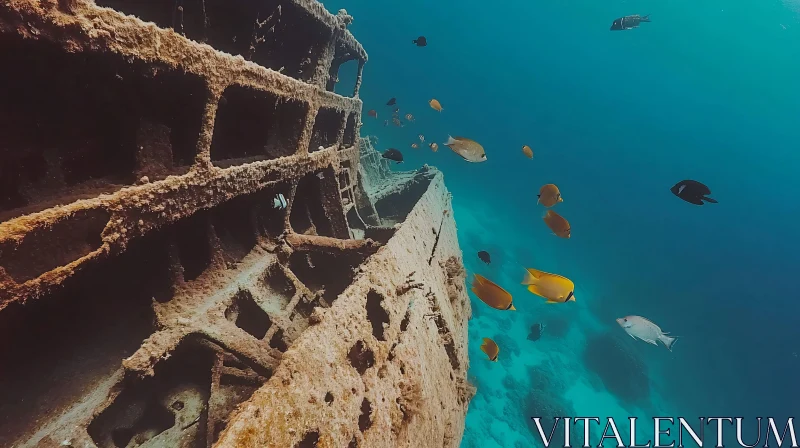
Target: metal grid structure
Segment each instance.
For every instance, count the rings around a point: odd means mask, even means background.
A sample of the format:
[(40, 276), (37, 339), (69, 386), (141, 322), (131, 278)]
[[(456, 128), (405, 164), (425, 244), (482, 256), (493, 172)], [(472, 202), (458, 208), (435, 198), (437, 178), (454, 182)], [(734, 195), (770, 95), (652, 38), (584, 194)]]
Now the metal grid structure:
[[(352, 240), (352, 214), (363, 208), (380, 224), (374, 204), (361, 183), (359, 136), (362, 103), (357, 97), (367, 54), (346, 28), (352, 19), (344, 10), (333, 16), (314, 0), (191, 0), (165, 1), (111, 0), (6, 0), (0, 6), (0, 372), (0, 446), (145, 447), (212, 447), (229, 422), (232, 412), (275, 374), (287, 349), (316, 322), (315, 309), (328, 309), (351, 283), (364, 261), (392, 237), (395, 229), (381, 229), (366, 240)], [(353, 60), (359, 65), (352, 98), (335, 94), (340, 66)], [(407, 215), (436, 173), (417, 174), (422, 186), (404, 204)], [(285, 210), (272, 204), (279, 193), (289, 202)]]

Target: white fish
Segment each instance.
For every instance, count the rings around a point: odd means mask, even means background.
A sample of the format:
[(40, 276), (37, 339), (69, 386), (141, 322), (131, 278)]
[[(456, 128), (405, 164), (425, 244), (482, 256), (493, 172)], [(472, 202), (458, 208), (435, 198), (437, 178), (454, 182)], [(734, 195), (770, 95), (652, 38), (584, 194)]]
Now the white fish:
[(660, 341), (671, 351), (674, 343), (678, 338), (674, 336), (668, 336), (667, 333), (662, 331), (659, 326), (645, 318), (640, 316), (627, 316), (625, 317), (616, 319), (617, 323), (634, 339), (639, 339), (654, 345), (658, 345), (656, 341)]
[(280, 209), (285, 209), (287, 205), (286, 199), (283, 195), (283, 194), (278, 193), (273, 200), (273, 208)]

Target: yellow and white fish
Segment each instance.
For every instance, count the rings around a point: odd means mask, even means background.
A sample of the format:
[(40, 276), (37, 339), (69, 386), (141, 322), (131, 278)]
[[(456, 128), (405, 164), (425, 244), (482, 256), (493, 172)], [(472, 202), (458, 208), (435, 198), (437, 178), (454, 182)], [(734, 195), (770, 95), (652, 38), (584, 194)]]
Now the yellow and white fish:
[(469, 162), (477, 163), (486, 161), (487, 159), (484, 148), (476, 141), (462, 137), (456, 137), (448, 136), (448, 140), (443, 144), (447, 146), (454, 152)]

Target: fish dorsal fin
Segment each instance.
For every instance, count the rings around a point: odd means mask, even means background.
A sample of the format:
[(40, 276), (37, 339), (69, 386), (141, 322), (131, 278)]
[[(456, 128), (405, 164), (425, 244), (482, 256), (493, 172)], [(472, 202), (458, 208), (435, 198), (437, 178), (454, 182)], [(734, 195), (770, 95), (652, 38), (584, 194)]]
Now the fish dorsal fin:
[(660, 329), (660, 327), (648, 319), (641, 316), (637, 316), (641, 319)]
[(454, 137), (455, 140), (459, 140), (461, 141), (477, 143), (477, 142), (471, 139), (463, 137), (458, 136)]
[(477, 282), (482, 286), (484, 285), (484, 278), (478, 274), (474, 274), (474, 277)]
[[(534, 275), (535, 278), (540, 279), (544, 276), (548, 276), (557, 278), (562, 279), (569, 282), (574, 284), (570, 279), (561, 275), (547, 272), (533, 269), (538, 273), (538, 275)], [(526, 270), (528, 269), (527, 267)]]
[(540, 278), (540, 276), (536, 275), (537, 271), (532, 269), (526, 268), (525, 269), (525, 274), (521, 283), (521, 284), (525, 285), (529, 285), (534, 283), (534, 282)]

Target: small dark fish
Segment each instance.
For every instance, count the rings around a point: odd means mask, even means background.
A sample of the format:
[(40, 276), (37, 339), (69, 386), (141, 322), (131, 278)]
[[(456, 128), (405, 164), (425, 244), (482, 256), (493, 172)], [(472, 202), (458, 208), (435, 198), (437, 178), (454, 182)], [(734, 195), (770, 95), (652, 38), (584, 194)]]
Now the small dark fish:
[(638, 15), (630, 15), (615, 19), (610, 29), (611, 30), (627, 30), (635, 28), (638, 28), (641, 22), (650, 22), (649, 15), (642, 16)]
[(487, 264), (491, 263), (490, 255), (488, 252), (484, 251), (479, 251), (477, 255), (480, 260)]
[(697, 205), (704, 205), (704, 201), (711, 203), (717, 203), (717, 201), (707, 196), (711, 194), (710, 189), (705, 185), (699, 182), (692, 180), (683, 180), (672, 187), (671, 192), (685, 201)]
[(427, 43), (426, 37), (422, 36), (419, 36), (418, 38), (412, 41), (412, 43), (416, 44), (419, 47), (424, 47), (428, 44)]
[(539, 340), (541, 338), (544, 327), (545, 328), (543, 324), (537, 323), (533, 325), (532, 325), (530, 329), (530, 332), (527, 338), (528, 340), (535, 341)]
[(378, 118), (377, 112), (374, 110), (369, 110), (368, 112), (368, 116), (376, 118)]
[(396, 104), (396, 98), (392, 97), (386, 104), (388, 106), (392, 106)]
[(394, 161), (398, 163), (402, 163), (403, 161), (403, 157), (402, 153), (398, 150), (393, 148), (386, 150), (382, 155), (383, 158)]
[(384, 123), (384, 127), (388, 126), (389, 122), (389, 120), (385, 120)]

